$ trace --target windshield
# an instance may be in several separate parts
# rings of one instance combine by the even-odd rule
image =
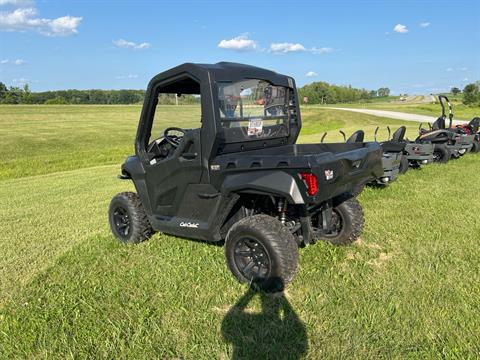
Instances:
[[[252,79],[231,83],[219,83],[219,102],[221,122],[223,130],[224,139],[226,143],[268,139],[288,136],[288,109],[289,89],[285,87],[275,86],[264,80]]]

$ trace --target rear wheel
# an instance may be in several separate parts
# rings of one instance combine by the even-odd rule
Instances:
[[[330,232],[326,233],[321,228],[322,220],[321,213],[312,218],[313,226],[316,239],[327,241],[335,245],[347,245],[352,243],[357,240],[363,231],[364,219],[363,209],[357,199],[353,197],[346,199],[344,198],[338,200],[336,207],[335,205],[332,210],[332,215],[330,223]]]
[[[446,163],[450,160],[451,156],[451,152],[447,149],[445,145],[441,144],[435,144],[434,148],[433,157],[433,161],[437,163]]]
[[[262,290],[270,292],[282,291],[293,279],[298,266],[298,246],[293,235],[279,220],[267,215],[260,214],[247,217],[240,220],[231,227],[227,235],[225,243],[225,254],[227,265],[234,276],[241,282],[256,283]]]
[[[404,174],[408,171],[409,167],[409,162],[406,156],[404,154],[401,158],[400,166],[399,171],[400,174]]]
[[[473,144],[471,151],[473,153],[478,153],[480,150],[480,143],[475,140],[472,144]]]
[[[122,242],[127,243],[138,243],[148,239],[155,233],[151,226],[139,197],[136,193],[130,192],[124,192],[116,195],[111,201],[109,209],[109,220],[111,231],[116,238]]]

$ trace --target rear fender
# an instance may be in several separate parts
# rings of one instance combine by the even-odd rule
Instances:
[[[304,200],[299,189],[296,181],[292,175],[282,171],[260,171],[241,174],[228,175],[224,181],[221,189],[223,193],[249,193],[270,195],[274,195],[286,198],[291,204],[305,204]]]

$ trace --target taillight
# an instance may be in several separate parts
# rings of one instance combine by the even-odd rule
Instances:
[[[311,196],[315,195],[318,191],[318,185],[317,178],[314,174],[310,173],[300,173],[301,178],[303,179],[307,187],[307,192],[309,196]]]

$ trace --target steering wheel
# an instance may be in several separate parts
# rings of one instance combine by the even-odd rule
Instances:
[[[183,135],[185,134],[185,130],[181,128],[175,127],[169,127],[165,129],[163,135],[165,140],[171,145],[175,148],[177,148],[178,147],[180,143],[180,139],[178,136],[174,135],[169,135],[168,133],[172,131],[174,131],[182,133]]]

